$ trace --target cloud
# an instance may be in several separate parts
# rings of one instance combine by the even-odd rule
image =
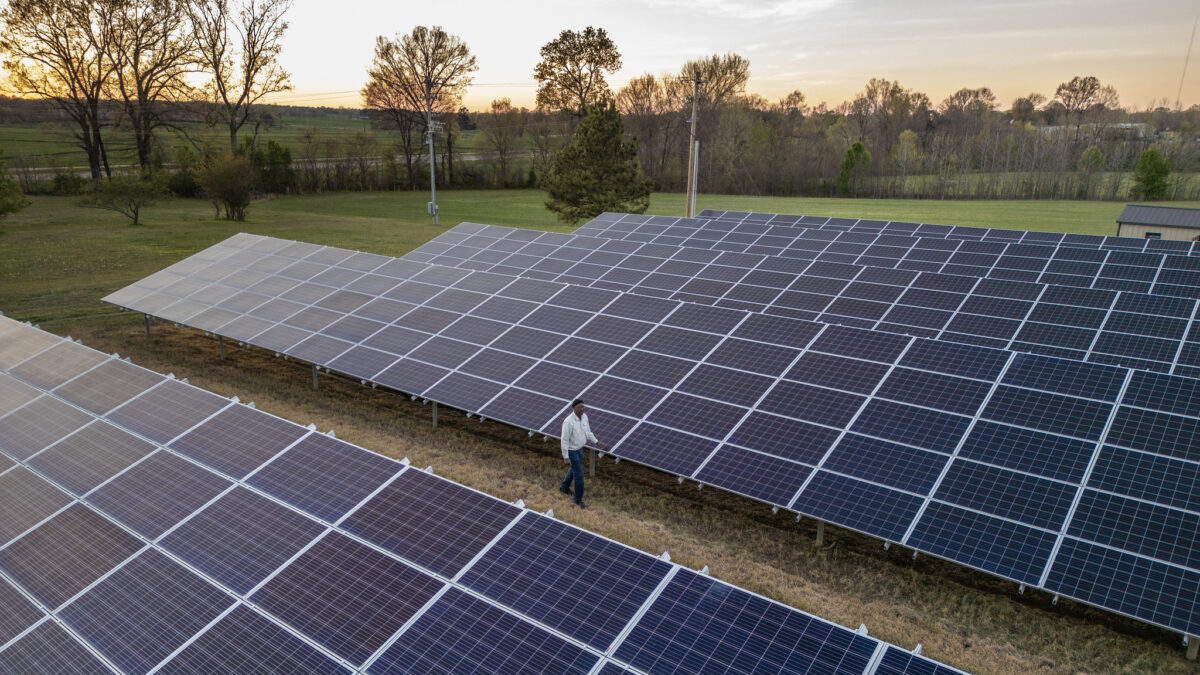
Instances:
[[[724,18],[754,20],[768,19],[777,20],[793,20],[807,17],[831,8],[839,4],[838,0],[754,0],[750,1],[706,0],[649,0],[648,6],[652,8],[692,13],[699,13]]]

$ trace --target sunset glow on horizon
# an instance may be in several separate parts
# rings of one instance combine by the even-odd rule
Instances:
[[[331,15],[328,3],[298,0],[289,14],[281,61],[292,76],[294,91],[270,98],[275,103],[306,106],[358,107],[376,36],[408,33],[415,25],[438,25],[467,42],[480,67],[463,101],[471,110],[485,110],[493,99],[510,98],[515,106],[532,107],[536,88],[532,75],[540,47],[566,29],[579,30],[589,25],[604,28],[622,53],[623,69],[607,77],[614,92],[631,79],[645,73],[675,75],[686,60],[733,51],[750,59],[751,75],[747,91],[775,102],[797,88],[805,94],[808,105],[834,105],[852,98],[872,76],[899,81],[902,86],[926,93],[935,105],[959,88],[990,87],[1004,110],[1014,98],[1034,92],[1053,98],[1056,86],[1078,75],[1092,75],[1118,90],[1122,107],[1143,109],[1179,98],[1184,108],[1200,102],[1200,46],[1193,47],[1181,93],[1179,87],[1200,2],[1178,0],[1155,0],[1151,2],[1017,0],[1012,2],[886,2],[871,0],[577,0],[500,3],[472,0],[424,6],[351,0]]]

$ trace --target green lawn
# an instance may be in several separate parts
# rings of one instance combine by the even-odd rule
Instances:
[[[440,226],[433,226],[425,212],[427,192],[343,193],[286,197],[253,203],[243,224],[215,219],[210,203],[202,200],[170,200],[144,210],[144,226],[132,227],[118,214],[81,208],[71,198],[35,197],[32,206],[0,223],[0,310],[15,318],[46,322],[53,329],[69,329],[71,322],[86,318],[103,319],[116,311],[99,303],[99,298],[239,231],[244,231],[399,256],[458,223],[466,221],[569,232],[574,229],[557,222],[543,204],[545,194],[532,190],[508,191],[444,191],[439,194]],[[1009,228],[1111,234],[1123,204],[1100,202],[964,202],[774,198],[711,195],[699,198],[698,208],[859,217]],[[654,194],[649,213],[682,216],[683,196],[678,194]]]

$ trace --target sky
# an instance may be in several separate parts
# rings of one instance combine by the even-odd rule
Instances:
[[[508,97],[514,105],[532,107],[537,85],[531,76],[541,47],[566,29],[605,28],[622,55],[623,68],[607,77],[614,92],[631,79],[644,74],[676,74],[687,60],[733,51],[751,60],[748,90],[775,102],[798,88],[811,106],[825,101],[831,107],[854,96],[874,76],[926,93],[935,104],[961,88],[990,87],[1005,110],[1014,98],[1036,92],[1052,99],[1057,86],[1077,75],[1092,75],[1117,89],[1124,107],[1145,109],[1164,99],[1172,106],[1178,93],[1184,107],[1200,103],[1200,35],[1186,59],[1194,23],[1200,14],[1200,0],[922,0],[534,0],[530,1],[448,0],[420,3],[367,0],[294,0],[280,61],[292,76],[294,91],[270,99],[283,104],[358,107],[376,36],[408,33],[416,25],[436,25],[466,41],[479,67],[463,101],[472,110],[486,109],[494,99]]]

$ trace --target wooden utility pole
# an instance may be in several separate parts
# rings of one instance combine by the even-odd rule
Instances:
[[[706,82],[700,78],[699,68],[695,68],[692,81],[694,88],[692,99],[692,110],[690,122],[690,134],[688,148],[687,186],[685,196],[685,217],[693,217],[693,193],[696,188],[696,180],[694,176],[698,173],[694,164],[697,160],[695,153],[696,137],[697,103],[700,85]]]

